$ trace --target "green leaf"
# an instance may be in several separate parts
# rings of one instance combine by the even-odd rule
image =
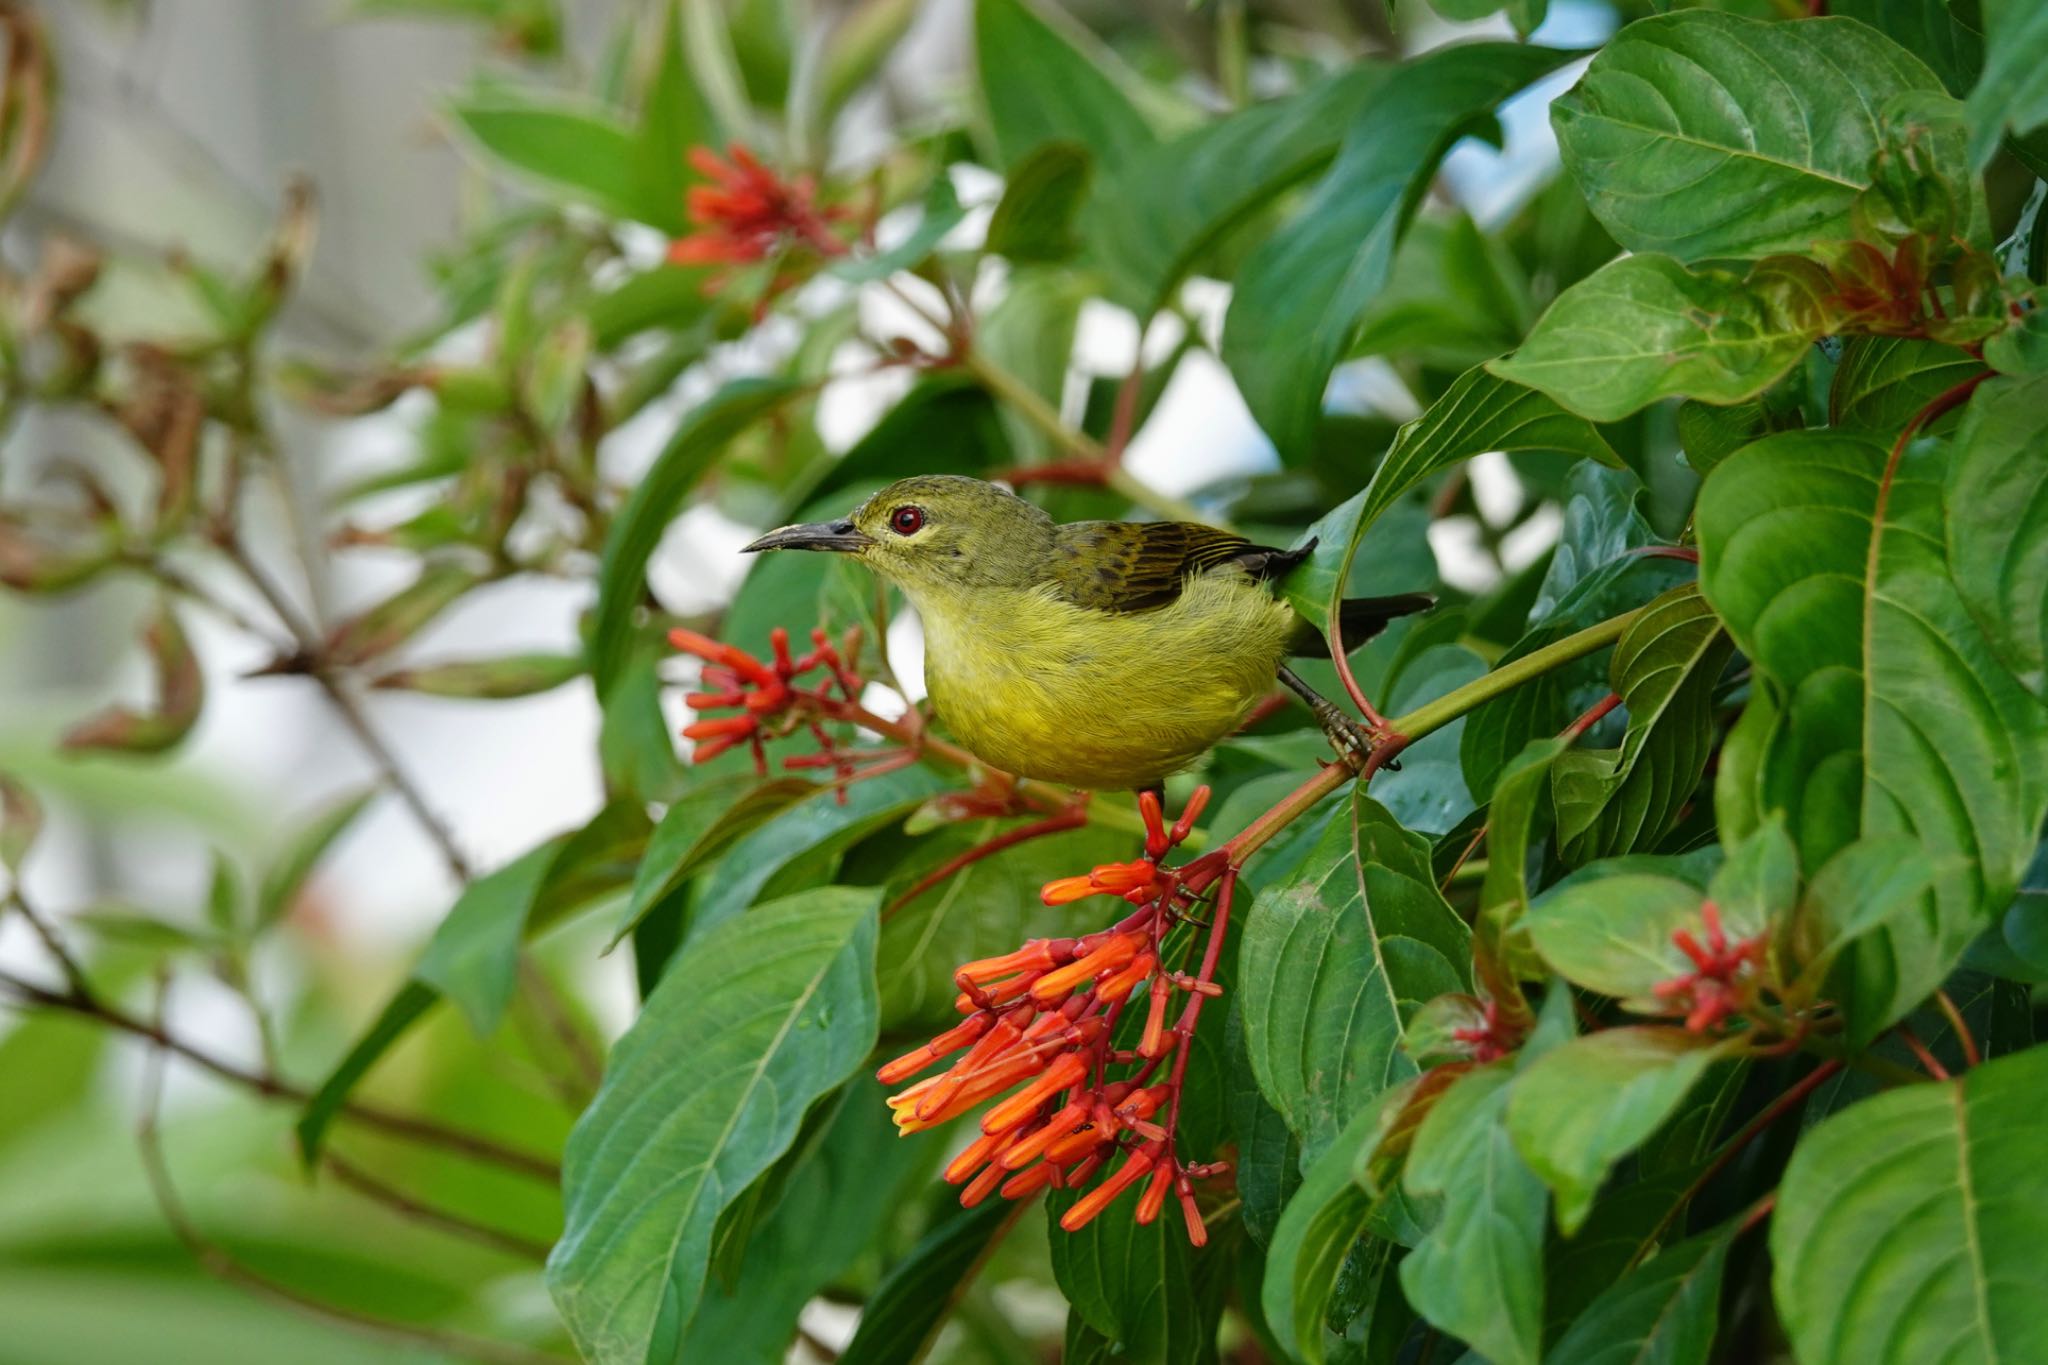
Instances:
[[[347,1104],[349,1096],[377,1062],[440,998],[437,990],[417,980],[409,980],[391,997],[377,1018],[307,1100],[294,1127],[303,1165],[309,1170],[317,1166],[328,1130]]]
[[[636,804],[624,801],[605,808],[585,828],[547,841],[500,869],[469,884],[443,919],[414,970],[415,979],[444,994],[462,1009],[480,1038],[494,1031],[515,989],[520,946],[538,927],[529,922],[548,902],[545,893],[553,893],[557,904],[580,899],[569,888],[596,867],[601,887],[620,885],[646,837],[648,819]]]
[[[1407,1016],[1428,999],[1465,990],[1470,933],[1439,895],[1428,871],[1426,844],[1398,828],[1377,803],[1359,794],[1347,816],[1333,823],[1289,879],[1263,889],[1247,918],[1238,961],[1246,1046],[1262,1090],[1302,1142],[1305,1159],[1313,1160],[1372,1098],[1417,1070],[1401,1047]]]
[[[1268,1254],[1261,1296],[1265,1318],[1279,1345],[1294,1359],[1313,1365],[1324,1362],[1327,1318],[1340,1275],[1360,1238],[1367,1233],[1375,1206],[1382,1201],[1355,1182],[1352,1173],[1361,1148],[1377,1138],[1379,1114],[1372,1108],[1357,1114],[1340,1135],[1304,1172],[1300,1185],[1281,1214]],[[1375,1257],[1384,1263],[1383,1249]]]
[[[1950,94],[1960,99],[1968,94],[1984,60],[1981,36],[1952,16],[1948,0],[1830,0],[1829,14],[1859,20],[1887,36],[1900,46],[1920,57],[1939,75]]]
[[[1849,339],[1829,390],[1829,426],[1860,430],[1888,439],[1934,398],[1983,369],[1983,364],[1955,346],[1909,338],[1857,336]]]
[[[1844,1000],[1854,1040],[1866,1041],[1936,987],[1990,917],[2008,904],[2028,862],[2048,799],[2048,715],[1994,658],[1951,579],[1944,553],[1943,452],[1926,445],[1904,452],[1887,478],[1887,451],[1868,439],[1830,431],[1774,434],[1731,457],[1705,483],[1697,513],[1704,590],[1761,676],[1756,690],[1775,699],[1754,733],[1751,790],[1760,810],[1783,810],[1806,867],[1817,867],[1857,836],[1917,839],[1936,871],[1933,890],[1916,913],[1896,918],[1851,950],[1853,995]]]
[[[1524,921],[1537,952],[1551,968],[1575,984],[1644,1007],[1646,1012],[1664,1012],[1652,993],[1654,985],[1691,969],[1691,963],[1672,941],[1672,931],[1697,925],[1702,894],[1698,887],[1675,877],[1640,871],[1609,870],[1614,866],[1597,864],[1593,869],[1564,880],[1531,903]]]
[[[406,690],[427,695],[465,699],[514,699],[544,693],[569,682],[582,674],[587,664],[581,654],[529,653],[486,659],[457,661],[396,670],[376,677],[370,685],[381,690]]]
[[[1797,362],[1808,343],[1826,330],[1814,309],[1788,306],[1781,296],[1729,271],[1707,268],[1692,271],[1667,255],[1634,255],[1614,261],[1564,292],[1538,321],[1526,342],[1513,355],[1488,363],[1496,376],[1542,391],[1568,409],[1599,421],[1617,421],[1661,397],[1682,396],[1723,404],[1751,398],[1765,390]]]
[[[1090,190],[1094,164],[1085,145],[1069,142],[1046,142],[1028,153],[1010,168],[1003,193],[989,222],[985,242],[987,252],[1028,263],[1060,261],[1074,254],[1080,247],[1074,221]]]
[[[1051,15],[1026,0],[977,0],[974,11],[976,52],[981,74],[980,87],[985,101],[999,166],[1006,170],[1047,142],[1079,143],[1097,157],[1103,180],[1110,180],[1157,140],[1122,86],[1135,82],[1087,33],[1062,15],[1056,27]],[[1108,209],[1105,201],[1092,195],[1088,214]]]
[[[2048,533],[2048,468],[2040,456],[2048,436],[2048,372],[2024,378],[1997,378],[1981,386],[1966,406],[1947,473],[1947,553],[1959,596],[1999,657],[2035,697],[2048,696]]]
[[[825,886],[717,927],[688,944],[612,1053],[603,1085],[571,1134],[564,1165],[565,1230],[548,1263],[547,1285],[578,1349],[599,1365],[642,1365],[651,1356],[672,1359],[700,1298],[714,1225],[721,1210],[786,1150],[811,1102],[843,1081],[863,1061],[877,1035],[877,1002],[872,978],[878,896],[873,891]]]
[[[1133,165],[1121,169],[1114,183],[1128,202],[1146,206],[1143,213],[1120,213],[1101,222],[1100,254],[1109,262],[1114,286],[1141,315],[1151,315],[1170,300],[1174,287],[1229,235],[1288,189],[1327,166],[1363,104],[1381,88],[1390,68],[1377,62],[1358,61],[1289,98],[1257,104],[1137,154]]]
[[[966,216],[949,177],[942,168],[928,186],[918,223],[903,240],[889,249],[870,256],[860,255],[844,257],[830,267],[831,274],[854,283],[864,283],[882,280],[901,271],[916,269],[930,259],[940,242]]]
[[[542,192],[597,209],[610,217],[645,222],[671,229],[680,207],[651,203],[641,177],[639,147],[634,132],[612,113],[600,107],[537,93],[520,93],[501,89],[461,99],[449,105],[449,113],[474,150]]]
[[[945,1023],[959,991],[952,973],[962,963],[1000,954],[1031,938],[1054,937],[1076,931],[1073,909],[1045,907],[1039,893],[1052,878],[1129,856],[1129,835],[1095,826],[1033,840],[967,865],[899,907],[897,901],[924,878],[1000,831],[994,820],[953,825],[916,841],[910,854],[896,862],[884,888],[886,913],[878,955],[884,1026],[894,1028],[913,1021]]]
[[[945,788],[945,780],[921,764],[845,787],[845,801],[838,801],[836,789],[821,786],[736,840],[704,879],[691,908],[688,937],[737,917],[755,903],[829,882],[846,850],[862,839],[903,821],[922,803]]]
[[[1339,154],[1297,217],[1256,250],[1240,272],[1225,326],[1222,354],[1256,419],[1284,454],[1304,451],[1311,441],[1330,372],[1347,349],[1361,315],[1385,282],[1402,234],[1445,151],[1501,102],[1567,59],[1569,54],[1524,45],[1472,44],[1437,49],[1396,69],[1352,121]]]
[[[1631,1026],[1605,1029],[1580,1037],[1542,1056],[1516,1079],[1506,1112],[1508,1129],[1521,1156],[1555,1194],[1558,1229],[1567,1237],[1577,1233],[1592,1207],[1593,1200],[1614,1164],[1654,1134],[1677,1109],[1703,1072],[1722,1054],[1717,1040],[1676,1027]]]
[[[323,811],[287,839],[284,848],[262,875],[257,897],[255,926],[258,932],[276,923],[289,910],[301,887],[316,865],[377,794],[373,788],[343,799]]]
[[[623,940],[649,913],[737,839],[797,801],[819,793],[815,784],[795,778],[761,779],[749,774],[736,774],[694,786],[669,806],[650,836],[635,876],[629,899],[606,950]]]
[[[1570,748],[1566,739],[1555,737],[1533,741],[1503,767],[1492,793],[1487,816],[1487,868],[1480,895],[1481,914],[1475,926],[1482,961],[1503,966],[1516,976],[1528,953],[1525,934],[1517,931],[1529,905],[1528,865],[1531,847],[1547,826],[1551,808],[1547,796],[1554,762]],[[1497,992],[1499,983],[1484,982]]]
[[[1972,168],[1981,173],[1990,162],[2005,132],[2022,135],[2048,121],[2048,12],[2028,0],[1981,0],[1984,28],[1985,65],[1964,109],[1972,131],[1969,150]]]
[[[1566,864],[1579,867],[1594,859],[1653,847],[1671,826],[1701,780],[1714,738],[1713,696],[1734,645],[1695,584],[1672,589],[1643,609],[1614,648],[1610,682],[1630,714],[1627,731],[1619,751],[1572,750],[1556,758],[1552,768],[1559,852]]]
[[[1722,1274],[1737,1228],[1732,1224],[1660,1250],[1650,1261],[1624,1274],[1595,1299],[1545,1357],[1551,1365],[1708,1365],[1719,1320]]]
[[[2048,1049],[2034,1048],[1974,1067],[1955,1080],[1908,1086],[1863,1101],[1809,1132],[1795,1150],[1781,1185],[1770,1233],[1774,1299],[1797,1354],[1808,1365],[1917,1361],[1940,1358],[1995,1362],[2048,1359],[2048,1318],[2042,1317],[2031,1276],[2020,1272],[2048,1236],[2048,1198],[2039,1163],[2040,1098],[2048,1082]]]
[[[1114,1207],[1072,1234],[1058,1227],[1058,1219],[1079,1198],[1079,1191],[1054,1191],[1047,1200],[1054,1278],[1076,1315],[1118,1347],[1118,1358],[1150,1365],[1214,1365],[1217,1323],[1223,1306],[1220,1293],[1207,1292],[1223,1258],[1221,1245],[1199,1251],[1190,1247],[1181,1216],[1172,1201],[1152,1223],[1140,1226],[1124,1207]]]
[[[1224,1035],[1225,1095],[1230,1137],[1237,1149],[1234,1178],[1244,1206],[1240,1218],[1253,1241],[1262,1248],[1271,1245],[1282,1211],[1301,1182],[1299,1143],[1287,1129],[1285,1119],[1261,1094],[1246,1046],[1242,1016],[1233,996]]]
[[[605,542],[589,648],[592,671],[600,700],[607,698],[621,679],[630,654],[635,614],[645,594],[645,568],[670,520],[676,515],[687,495],[732,438],[800,392],[800,387],[780,379],[735,379],[709,398],[680,425],[620,511]]]
[[[1816,977],[1825,973],[1842,949],[1896,917],[1907,914],[1919,905],[1935,877],[1934,867],[1916,844],[1892,838],[1861,839],[1837,851],[1813,876],[1799,908],[1799,960],[1805,972]]]
[[[476,570],[454,562],[429,562],[412,583],[336,625],[327,637],[325,655],[330,662],[345,666],[360,665],[381,656],[405,643],[484,579]]]
[[[1562,156],[1596,216],[1622,246],[1636,252],[1661,251],[1689,261],[1805,251],[1816,241],[1851,237],[1850,207],[1870,181],[1870,161],[1880,142],[1879,107],[1902,90],[1941,91],[1939,80],[1920,60],[1861,23],[1834,17],[1774,23],[1694,9],[1630,23],[1596,56],[1579,84],[1551,107]],[[1632,322],[1617,318],[1619,333],[1634,331]]]
[[[862,1308],[855,1335],[839,1357],[840,1365],[895,1365],[920,1359],[986,1256],[1029,1206],[992,1199],[974,1208],[955,1211],[932,1230],[891,1270]]]
[[[1511,1061],[1505,1059],[1459,1077],[1421,1123],[1403,1180],[1411,1196],[1441,1201],[1440,1213],[1429,1233],[1400,1264],[1400,1281],[1410,1304],[1435,1327],[1464,1340],[1495,1365],[1532,1365],[1540,1356],[1543,1309],[1542,1260],[1546,1197],[1544,1184],[1517,1155],[1504,1118],[1515,1077]]]
[[[799,1143],[794,1155],[803,1157],[764,1219],[755,1228],[730,1284],[709,1283],[684,1339],[678,1360],[713,1359],[724,1365],[782,1365],[788,1354],[800,1311],[812,1297],[852,1267],[871,1243],[885,1234],[901,1203],[926,1179],[940,1154],[933,1145],[904,1142],[870,1088],[856,1081],[825,1104],[824,1129],[813,1144]]]
[[[1767,433],[1771,428],[1768,410],[1761,400],[1752,400],[1728,406],[1719,406],[1688,399],[1679,405],[1676,417],[1679,441],[1688,465],[1702,477],[1729,454]]]
[[[1423,480],[1453,464],[1490,451],[1543,451],[1584,457],[1619,468],[1621,460],[1591,423],[1574,416],[1541,394],[1474,368],[1463,373],[1423,415],[1403,425],[1366,489],[1310,528],[1319,541],[1315,553],[1283,580],[1282,591],[1297,612],[1323,628],[1332,602],[1343,595],[1344,572],[1368,530],[1387,509]]]

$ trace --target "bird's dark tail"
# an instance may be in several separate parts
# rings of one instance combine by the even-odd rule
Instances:
[[[1342,639],[1348,651],[1356,648],[1378,634],[1394,619],[1430,609],[1435,605],[1435,597],[1425,593],[1410,593],[1379,597],[1348,599],[1342,603],[1340,619]],[[1297,657],[1329,657],[1329,646],[1321,632],[1303,623],[1290,651]]]

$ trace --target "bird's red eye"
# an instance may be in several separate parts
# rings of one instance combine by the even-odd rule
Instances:
[[[899,535],[908,536],[914,534],[922,528],[925,522],[925,515],[922,509],[915,506],[907,505],[896,508],[891,514],[890,527]]]

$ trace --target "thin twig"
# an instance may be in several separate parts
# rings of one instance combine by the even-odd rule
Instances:
[[[576,1072],[586,1103],[602,1082],[604,1067],[601,1051],[574,1016],[569,1005],[544,971],[529,959],[522,958],[519,967],[520,986],[559,1044]]]
[[[406,1217],[449,1233],[533,1261],[545,1261],[550,1249],[548,1245],[472,1220],[448,1210],[419,1201],[331,1150],[325,1154],[325,1162],[342,1184]]]
[[[163,1027],[124,1012],[92,997],[52,990],[0,970],[0,985],[25,1004],[71,1012],[153,1043],[226,1080],[242,1086],[263,1097],[301,1104],[310,1098],[310,1092],[271,1073],[250,1070],[206,1052]],[[491,1164],[550,1183],[559,1183],[560,1169],[555,1163],[472,1133],[449,1128],[434,1121],[352,1101],[341,1106],[340,1114],[366,1127]]]
[[[1914,1055],[1924,1070],[1937,1081],[1947,1081],[1951,1079],[1948,1071],[1919,1037],[1908,1025],[1902,1022],[1897,1026],[1896,1031],[1901,1040]]]

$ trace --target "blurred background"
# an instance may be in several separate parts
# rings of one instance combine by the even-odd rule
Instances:
[[[59,74],[46,164],[0,239],[10,270],[27,275],[53,236],[84,238],[108,252],[92,315],[122,333],[172,334],[198,324],[186,264],[229,268],[262,256],[295,178],[314,189],[318,237],[271,338],[279,350],[347,365],[435,329],[442,310],[428,270],[472,229],[490,192],[442,113],[451,93],[505,79],[584,85],[616,34],[659,5],[616,0],[506,5],[320,0],[63,0],[38,7]],[[49,812],[22,890],[65,923],[144,1029],[160,1019],[222,1066],[307,1081],[327,1071],[397,986],[459,888],[447,857],[402,801],[383,791],[338,835],[247,963],[225,971],[196,938],[208,899],[246,894],[319,816],[378,784],[348,721],[301,677],[257,676],[276,648],[215,612],[186,618],[208,698],[194,732],[167,758],[59,754],[56,736],[102,707],[147,696],[152,673],[133,643],[156,598],[146,581],[114,575],[56,597],[0,596],[0,766],[37,790]],[[136,1132],[159,1078],[142,1041],[60,1013],[0,1010],[0,1365],[479,1358],[460,1342],[384,1341],[201,1271],[150,1187]],[[295,1108],[182,1062],[167,1068],[159,1139],[185,1215],[217,1245],[289,1282],[319,1282],[341,1308],[560,1348],[537,1263],[560,1218],[552,1188],[361,1130],[338,1141],[339,1178],[308,1182],[288,1142]],[[488,871],[599,810],[598,705],[581,679],[527,698],[484,703],[380,691],[362,704],[422,801],[473,868]],[[591,925],[555,937],[542,951],[574,1018],[525,1010],[486,1048],[443,1010],[382,1065],[379,1093],[554,1146],[576,1111],[553,1077],[580,1033],[611,1036],[631,1017],[633,964]],[[341,619],[405,582],[415,558],[372,548],[337,553],[320,533],[327,496],[414,460],[432,404],[416,391],[372,415],[337,421],[282,404],[272,416],[287,477],[248,493],[250,548],[321,622]],[[1277,466],[1219,362],[1195,351],[1131,445],[1129,465],[1164,493],[1188,494]],[[833,164],[858,172],[899,128],[946,117],[967,96],[967,0],[926,0],[872,85],[833,126]],[[470,594],[405,645],[406,661],[576,649],[589,579],[523,574]],[[1476,465],[1470,506],[1429,529],[1442,579],[1476,592],[1534,561],[1556,535],[1557,503],[1526,491],[1503,458]],[[1520,211],[1556,168],[1544,105],[1576,76],[1571,66],[1507,109],[1502,150],[1468,141],[1447,162],[1437,195],[1488,227]],[[18,493],[71,463],[91,466],[119,492],[143,479],[103,421],[36,403],[13,413],[0,448],[0,493]],[[650,575],[663,606],[688,615],[726,600],[745,566],[733,552],[751,533],[745,508],[705,504],[676,523]],[[768,329],[690,369],[600,450],[607,476],[628,487],[685,410],[719,378],[775,365],[795,342]],[[1506,19],[1456,26],[1417,9],[1394,31],[1379,4],[1294,0],[1255,8],[1254,18],[1410,51],[1466,34],[1510,34]],[[1140,339],[1130,314],[1090,301],[1065,362],[1067,407],[1129,369]],[[903,390],[909,377],[848,363],[819,401],[818,429],[827,449],[845,450]],[[1191,11],[1181,0],[1074,8],[1134,59],[1168,68]],[[1331,409],[1405,421],[1419,403],[1384,362],[1361,359],[1338,372]],[[50,984],[59,966],[21,915],[0,915],[0,970]],[[1537,40],[1570,47],[1599,41],[1616,22],[1605,3],[1554,3]],[[739,2],[730,7],[802,41],[841,20],[841,6]],[[409,1191],[506,1232],[502,1245],[450,1237],[404,1205]],[[954,180],[971,212],[955,233],[980,233],[1000,182],[963,165]],[[1219,328],[1229,288],[1197,279],[1181,300],[1188,326]],[[436,334],[429,353],[456,361],[483,346],[474,326]],[[824,1345],[845,1333],[845,1314],[819,1302],[805,1322]],[[856,307],[912,332],[894,301],[873,290]],[[422,21],[430,12],[514,14],[498,24]],[[894,639],[899,667],[915,678],[915,622]],[[658,260],[664,240],[624,241],[627,260]],[[1163,353],[1179,340],[1158,326],[1142,343]],[[1008,1308],[1031,1318],[1027,1276]]]

